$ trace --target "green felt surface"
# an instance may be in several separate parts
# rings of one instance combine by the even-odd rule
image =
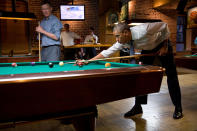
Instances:
[[[32,67],[31,62],[25,62],[17,63],[17,67],[12,67],[11,64],[13,63],[0,63],[0,75],[20,74],[33,73],[53,72],[69,71],[84,70],[101,69],[105,69],[105,63],[111,63],[111,68],[131,67],[136,67],[141,65],[135,64],[131,64],[119,63],[111,62],[99,61],[90,63],[87,65],[81,66],[83,67],[76,66],[73,64],[64,64],[64,66],[59,66],[59,61],[55,61],[57,62],[51,62],[54,63],[53,69],[52,67],[51,69],[48,65],[49,62],[35,62],[37,63],[33,66]],[[63,62],[67,62],[69,61],[65,61]]]
[[[185,55],[185,57],[197,57],[197,55]]]

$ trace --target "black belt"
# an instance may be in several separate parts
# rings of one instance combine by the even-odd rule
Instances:
[[[48,46],[42,46],[42,48],[45,48],[53,46],[61,46],[59,45],[50,45]]]

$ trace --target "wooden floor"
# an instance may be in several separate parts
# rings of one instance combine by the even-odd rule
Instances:
[[[180,85],[181,85],[182,95],[182,99],[184,118],[177,120],[173,120],[172,116],[174,109],[174,107],[171,102],[167,87],[166,78],[165,76],[163,80],[161,89],[159,93],[149,95],[148,104],[143,106],[144,112],[140,117],[140,115],[127,119],[123,117],[124,113],[128,111],[132,107],[134,103],[134,99],[132,98],[122,100],[114,102],[101,105],[98,106],[99,115],[96,126],[96,131],[197,131],[197,71],[189,70],[181,68],[178,68]],[[2,129],[0,131],[74,131],[73,125],[62,125],[59,121],[55,120],[51,120],[49,121],[45,121],[29,124],[17,126],[16,128],[12,128]]]

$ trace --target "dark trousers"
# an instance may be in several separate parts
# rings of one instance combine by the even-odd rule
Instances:
[[[52,45],[50,46],[42,47],[41,54],[41,61],[46,61],[44,62],[51,61],[59,61],[60,59],[61,52],[60,47],[59,45]]]
[[[167,81],[169,93],[173,104],[177,107],[181,107],[181,93],[178,79],[177,75],[176,66],[174,62],[174,59],[172,47],[169,43],[168,47],[168,51],[167,55],[163,56],[145,56],[140,59],[143,63],[143,64],[152,65],[154,61],[155,57],[159,57],[158,58],[160,61],[163,68],[165,68],[165,72],[167,76]],[[147,96],[149,95],[144,95],[146,96],[137,96],[135,100],[136,104],[147,104]],[[158,47],[154,49],[149,51],[145,50],[142,51],[142,54],[146,54],[155,53],[162,47],[163,43],[161,43]]]
[[[76,49],[74,48],[64,48],[64,60],[75,60]]]

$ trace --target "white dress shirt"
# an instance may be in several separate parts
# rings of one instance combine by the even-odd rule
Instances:
[[[97,36],[93,34],[94,35],[87,35],[85,39],[84,44],[92,43],[93,41],[93,39],[95,39],[95,43],[98,43],[98,37]]]
[[[169,38],[170,34],[167,24],[163,22],[156,22],[154,23],[147,23],[136,26],[129,28],[131,29],[133,44],[134,42],[134,47],[135,49],[146,50],[151,50],[155,48],[166,39]],[[115,52],[120,50],[123,48],[124,44],[121,44],[117,42],[115,44],[106,50],[104,50],[100,53],[105,57],[108,57],[115,53]]]
[[[74,39],[80,39],[80,36],[73,32],[68,31],[70,32],[68,32],[64,31],[62,32],[61,33],[61,37],[60,38],[63,44],[63,46],[66,46],[64,47],[68,46],[72,46],[76,43],[74,43]]]
[[[111,47],[106,50],[104,50],[100,53],[105,57],[109,57],[115,53],[115,52],[123,49],[125,45],[126,46],[128,45],[124,44],[120,44],[119,42],[116,42],[116,43],[111,46]]]
[[[134,42],[134,46],[136,49],[145,50],[151,50],[155,48],[161,43],[165,40],[169,38],[170,34],[169,29],[167,23],[161,22],[157,22],[153,23],[147,23],[136,26],[130,28],[131,30],[132,35],[132,39]]]

